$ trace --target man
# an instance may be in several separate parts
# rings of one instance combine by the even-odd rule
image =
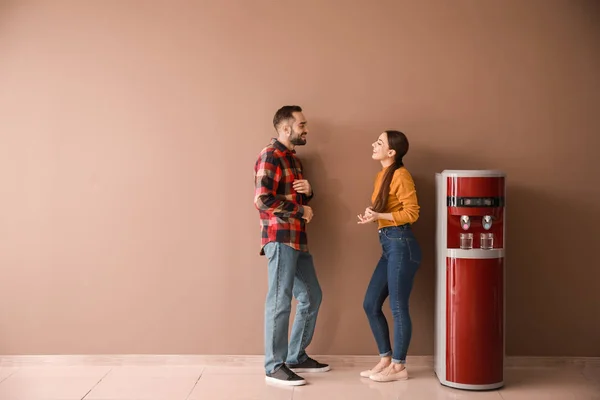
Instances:
[[[303,175],[302,164],[295,154],[295,147],[306,145],[307,123],[300,106],[284,106],[276,112],[273,122],[277,135],[261,152],[255,165],[255,206],[259,211],[262,235],[261,255],[265,255],[268,260],[268,290],[265,307],[265,368],[267,381],[292,386],[304,385],[306,381],[295,372],[324,372],[330,369],[328,365],[317,362],[306,354],[305,349],[311,342],[322,297],[322,293],[307,244],[306,225],[313,217],[312,208],[307,205],[313,195],[312,187]],[[292,294],[299,301],[288,347],[288,330],[291,307]]]

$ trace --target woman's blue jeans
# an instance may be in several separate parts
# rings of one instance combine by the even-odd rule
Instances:
[[[420,246],[408,224],[402,226],[386,227],[379,230],[379,237],[383,253],[376,267],[366,292],[363,306],[369,321],[381,357],[392,356],[392,363],[406,363],[406,357],[412,334],[412,326],[409,311],[409,299],[413,284],[415,275],[420,265],[422,256]],[[389,295],[394,327],[393,350],[391,346],[388,323],[382,311],[383,303]]]

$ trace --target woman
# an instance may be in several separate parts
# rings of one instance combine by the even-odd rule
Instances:
[[[405,366],[407,352],[411,338],[412,329],[408,303],[415,274],[421,262],[421,249],[411,229],[411,225],[418,219],[420,209],[412,176],[403,164],[403,156],[408,152],[409,144],[405,135],[398,131],[384,131],[373,145],[373,159],[380,161],[382,169],[376,177],[372,199],[373,206],[366,209],[364,215],[359,215],[359,225],[377,221],[379,228],[379,238],[382,248],[382,255],[375,269],[367,290],[364,301],[364,308],[381,357],[380,362],[373,368],[360,374],[378,382],[385,382],[408,379],[408,375]],[[382,311],[382,305],[389,294],[394,326],[393,349],[391,346],[387,321]]]

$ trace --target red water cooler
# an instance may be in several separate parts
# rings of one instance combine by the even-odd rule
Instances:
[[[461,389],[478,390],[494,389],[503,386],[503,377],[505,346],[505,269],[504,256],[505,234],[505,174],[499,171],[483,170],[446,170],[436,175],[437,210],[436,245],[436,289],[434,366],[436,375],[443,385]]]

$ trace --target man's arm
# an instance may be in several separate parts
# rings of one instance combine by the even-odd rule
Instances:
[[[308,181],[304,179],[302,180],[298,180],[294,181],[293,187],[296,192],[301,194],[303,200],[303,204],[308,204],[311,199],[312,199],[314,195],[313,192],[312,187]]]
[[[314,196],[314,192],[311,184],[305,179],[294,182],[294,189],[302,194],[303,198],[304,204],[308,204]],[[304,171],[304,167],[302,162],[298,158],[297,161],[300,165],[301,170]],[[298,182],[302,182],[300,186],[296,186]]]
[[[306,195],[306,202],[308,205],[308,203],[314,196],[314,191],[312,187],[312,186],[311,184],[311,189],[310,194]]]
[[[272,152],[266,151],[262,153],[257,161],[255,171],[255,193],[254,202],[257,209],[265,212],[269,212],[281,218],[302,218],[304,214],[304,207],[293,202],[277,197],[277,190],[282,174],[281,168],[277,159]]]

